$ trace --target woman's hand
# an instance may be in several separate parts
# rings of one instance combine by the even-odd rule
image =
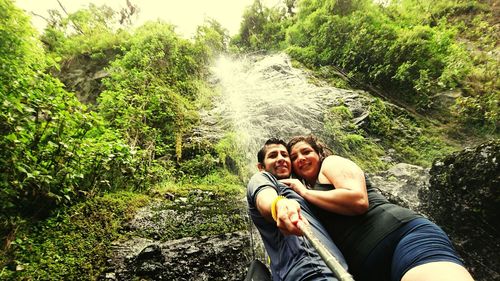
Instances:
[[[305,196],[308,191],[308,189],[300,180],[296,179],[281,179],[279,181],[285,184],[290,187],[297,193],[301,196],[305,198]]]

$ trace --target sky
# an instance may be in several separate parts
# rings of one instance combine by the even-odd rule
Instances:
[[[154,20],[159,18],[176,26],[176,32],[182,36],[189,38],[195,33],[196,27],[202,24],[206,18],[211,18],[217,20],[220,24],[228,30],[231,36],[238,33],[243,13],[245,8],[253,3],[254,0],[130,0],[134,5],[138,6],[140,11],[138,17],[134,20],[136,27],[149,20]],[[28,12],[33,12],[44,16],[48,16],[47,10],[52,9],[56,9],[62,12],[61,8],[56,0],[15,0],[16,6]],[[105,4],[118,11],[121,8],[126,6],[126,0],[59,0],[70,14],[79,9],[88,7],[89,3],[93,3],[99,6]],[[44,30],[45,22],[40,17],[32,16],[32,24],[40,31]],[[271,7],[280,1],[278,0],[263,0],[264,5]]]

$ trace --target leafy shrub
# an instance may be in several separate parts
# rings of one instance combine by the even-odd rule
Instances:
[[[197,155],[192,159],[185,161],[181,162],[179,172],[184,174],[198,177],[202,177],[206,176],[216,168],[218,164],[218,160],[208,153],[203,155]]]
[[[381,170],[387,167],[387,163],[385,163],[379,158],[384,155],[384,153],[381,147],[363,136],[365,132],[355,126],[352,122],[352,114],[348,107],[340,105],[331,108],[325,116],[325,141],[332,150],[333,153],[351,159],[360,166],[363,170],[371,172]]]
[[[42,280],[96,280],[106,267],[112,242],[120,237],[119,233],[125,222],[131,219],[131,215],[138,208],[144,205],[150,200],[143,195],[134,194],[126,192],[119,192],[110,194],[80,203],[44,221],[39,222],[27,228],[21,229],[12,245],[13,255],[11,264],[0,272],[0,278],[23,280],[30,280],[34,278]]]
[[[239,175],[241,179],[249,178],[248,171],[246,168],[246,156],[239,140],[239,136],[233,132],[229,132],[225,134],[225,135],[215,146],[215,150],[219,158],[218,161],[223,164],[223,168],[227,169],[234,174]]]
[[[255,0],[244,12],[242,21],[240,25],[240,33],[231,40],[232,45],[248,51],[273,50],[279,50],[284,48],[285,36],[286,29],[291,23],[290,16],[285,9],[271,8],[266,7],[263,5],[261,0]]]
[[[120,58],[114,61],[109,69],[110,77],[103,80],[107,90],[102,93],[99,99],[99,111],[113,128],[117,129],[125,135],[130,145],[145,151],[144,161],[151,164],[156,158],[174,156],[178,162],[182,157],[182,137],[197,121],[199,117],[194,107],[194,102],[198,95],[198,81],[204,73],[205,54],[201,54],[194,44],[177,36],[170,25],[159,23],[149,23],[136,30],[130,45],[130,49]]]
[[[0,73],[0,152],[0,233],[4,239],[10,239],[14,236],[17,223],[33,216],[43,217],[56,207],[75,203],[79,199],[91,197],[104,191],[125,187],[134,183],[134,171],[136,164],[133,152],[118,133],[106,129],[101,118],[94,113],[90,113],[72,94],[65,91],[62,84],[45,72],[49,63],[34,35],[33,29],[29,26],[27,17],[14,7],[10,1],[0,1],[0,64],[3,69]]]
[[[396,153],[392,156],[397,161],[410,163],[426,167],[431,165],[434,159],[441,157],[452,152],[455,148],[438,137],[436,137],[436,132],[426,126],[425,121],[419,120],[405,112],[400,108],[384,103],[379,99],[375,99],[370,106],[369,123],[363,128],[368,134],[378,137],[382,146],[387,149],[394,149]]]
[[[207,54],[206,61],[210,61],[210,59],[221,53],[226,50],[229,39],[228,31],[219,23],[215,20],[211,19],[210,20],[206,20],[204,24],[198,27],[196,32],[195,39],[195,43],[198,48],[207,50],[199,53],[201,54],[203,53]]]
[[[98,57],[102,50],[117,48],[128,40],[129,34],[122,28],[130,24],[130,17],[137,11],[136,7],[130,4],[119,12],[105,5],[99,7],[93,4],[89,4],[88,8],[80,9],[73,13],[68,14],[64,17],[58,10],[49,10],[49,14],[48,25],[45,29],[40,40],[44,43],[44,46],[51,55],[67,59],[80,54],[91,54]]]

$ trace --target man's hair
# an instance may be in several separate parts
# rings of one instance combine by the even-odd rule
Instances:
[[[289,140],[289,141],[286,146],[289,153],[290,153],[293,146],[300,142],[304,142],[310,145],[320,157],[320,161],[322,162],[326,157],[332,154],[331,150],[322,142],[316,137],[313,135],[309,135],[305,136],[296,136]]]
[[[278,138],[272,137],[267,140],[263,146],[258,152],[257,154],[258,162],[262,165],[264,165],[264,159],[267,151],[267,147],[270,145],[275,144],[283,145],[286,149],[287,145],[286,142],[283,140]]]

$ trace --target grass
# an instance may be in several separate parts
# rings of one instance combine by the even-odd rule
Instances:
[[[75,205],[67,209],[56,212],[47,219],[30,224],[25,224],[18,232],[16,238],[13,242],[10,249],[3,253],[9,260],[0,273],[0,280],[95,280],[104,269],[111,242],[120,236],[119,232],[124,222],[130,219],[135,210],[149,202],[148,197],[142,194],[137,194],[129,192],[118,192],[104,195]]]

